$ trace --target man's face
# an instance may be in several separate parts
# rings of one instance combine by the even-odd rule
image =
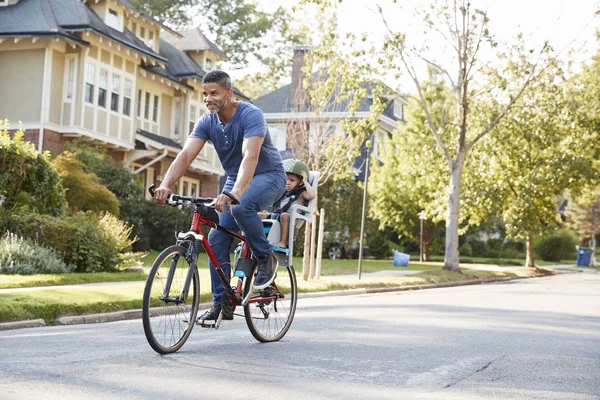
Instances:
[[[228,103],[232,96],[232,89],[227,89],[223,86],[217,83],[204,83],[203,86],[203,91],[204,101],[210,113],[217,113],[221,111]]]

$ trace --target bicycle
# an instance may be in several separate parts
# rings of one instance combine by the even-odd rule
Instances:
[[[287,262],[287,255],[283,253],[276,254],[277,266],[277,276],[273,283],[266,288],[259,290],[253,288],[253,282],[257,269],[257,262],[244,236],[218,225],[218,216],[214,207],[214,198],[172,195],[167,200],[168,205],[177,207],[186,204],[192,204],[194,209],[190,231],[178,233],[176,244],[168,247],[159,254],[152,266],[145,285],[142,307],[143,328],[149,344],[157,352],[162,354],[175,352],[183,346],[189,337],[195,325],[218,329],[221,323],[224,310],[234,313],[237,306],[243,307],[245,321],[254,338],[261,342],[271,342],[278,341],[285,336],[293,321],[297,302],[297,287],[296,276],[291,262]],[[197,266],[197,260],[202,248],[205,250],[225,288],[221,303],[222,309],[220,316],[212,325],[196,320],[200,301],[200,283]],[[224,232],[241,241],[235,252],[233,277],[227,277],[202,230],[203,226]],[[154,184],[148,188],[154,198]]]

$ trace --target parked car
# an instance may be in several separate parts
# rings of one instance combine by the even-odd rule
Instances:
[[[359,234],[346,232],[342,233],[338,232],[330,232],[324,231],[324,240],[323,247],[325,250],[324,256],[331,259],[358,258],[360,245],[359,240]],[[368,255],[368,247],[363,244],[363,256]]]

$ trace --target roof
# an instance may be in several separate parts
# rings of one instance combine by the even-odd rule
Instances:
[[[25,36],[42,36],[59,37],[74,42],[87,45],[88,43],[78,37],[75,33],[82,31],[93,31],[102,36],[106,37],[158,61],[166,62],[166,60],[147,46],[131,32],[126,29],[122,32],[108,26],[87,6],[79,0],[22,0],[16,4],[5,7],[0,7],[0,36],[20,37]]]
[[[178,49],[184,51],[203,51],[208,50],[220,56],[225,60],[229,59],[226,54],[203,34],[199,27],[179,33],[183,36],[180,38],[169,35],[164,35],[165,39]]]
[[[148,142],[142,138],[149,139],[152,143],[152,141],[164,146],[170,147],[176,149],[182,149],[182,146],[178,143],[170,139],[150,132],[140,129],[139,128],[135,134],[143,136],[140,138],[136,137],[136,139],[140,139],[144,142]],[[162,146],[157,146],[160,147]]]
[[[291,100],[291,85],[286,85],[251,102],[265,113],[279,114],[280,113],[292,113]],[[348,112],[348,101],[345,100],[339,103],[330,105],[329,109],[326,109],[325,112]],[[372,102],[372,98],[364,98],[359,101],[359,106],[356,112],[369,112]],[[390,101],[387,105],[382,114],[396,122],[400,119],[393,114],[393,101]],[[366,83],[362,85],[367,89],[369,94],[371,93],[370,84]],[[308,112],[313,112],[310,106],[305,110]]]
[[[142,10],[137,7],[132,3],[128,0],[118,0],[120,3],[126,7],[136,11],[146,18],[158,24],[164,29],[176,35],[180,35],[180,34],[164,24],[164,23],[147,14]]]
[[[206,73],[200,66],[183,51],[179,50],[167,41],[162,39],[160,41],[160,55],[168,59],[167,71],[172,75],[179,78],[184,78],[195,77],[202,79]]]

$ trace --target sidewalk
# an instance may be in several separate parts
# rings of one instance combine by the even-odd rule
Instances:
[[[500,277],[496,278],[447,282],[428,284],[422,284],[386,287],[380,287],[334,290],[318,292],[299,293],[298,299],[304,298],[392,292],[472,285],[486,283],[500,282],[527,278],[523,276],[516,276],[514,277]],[[61,317],[56,320],[60,325],[107,322],[141,318],[141,310],[126,310],[108,313]],[[10,289],[0,289],[0,294],[7,293],[13,293],[61,288],[80,288],[88,286],[105,286],[135,284],[140,284],[140,281],[127,282],[96,283],[76,285],[52,286]],[[368,280],[378,280],[376,278],[399,277],[417,274],[423,272],[419,270],[382,270],[377,272],[361,273],[361,279]],[[5,330],[47,326],[43,319],[0,323],[0,331]],[[557,265],[543,267],[553,270],[557,273],[576,273],[581,272],[600,273],[600,271],[592,268],[578,267],[574,265]],[[322,276],[321,280],[342,282],[357,279],[358,274],[338,275]],[[507,271],[511,267],[485,266],[478,266],[471,269],[486,271]],[[200,303],[200,309],[209,309],[213,303]]]

